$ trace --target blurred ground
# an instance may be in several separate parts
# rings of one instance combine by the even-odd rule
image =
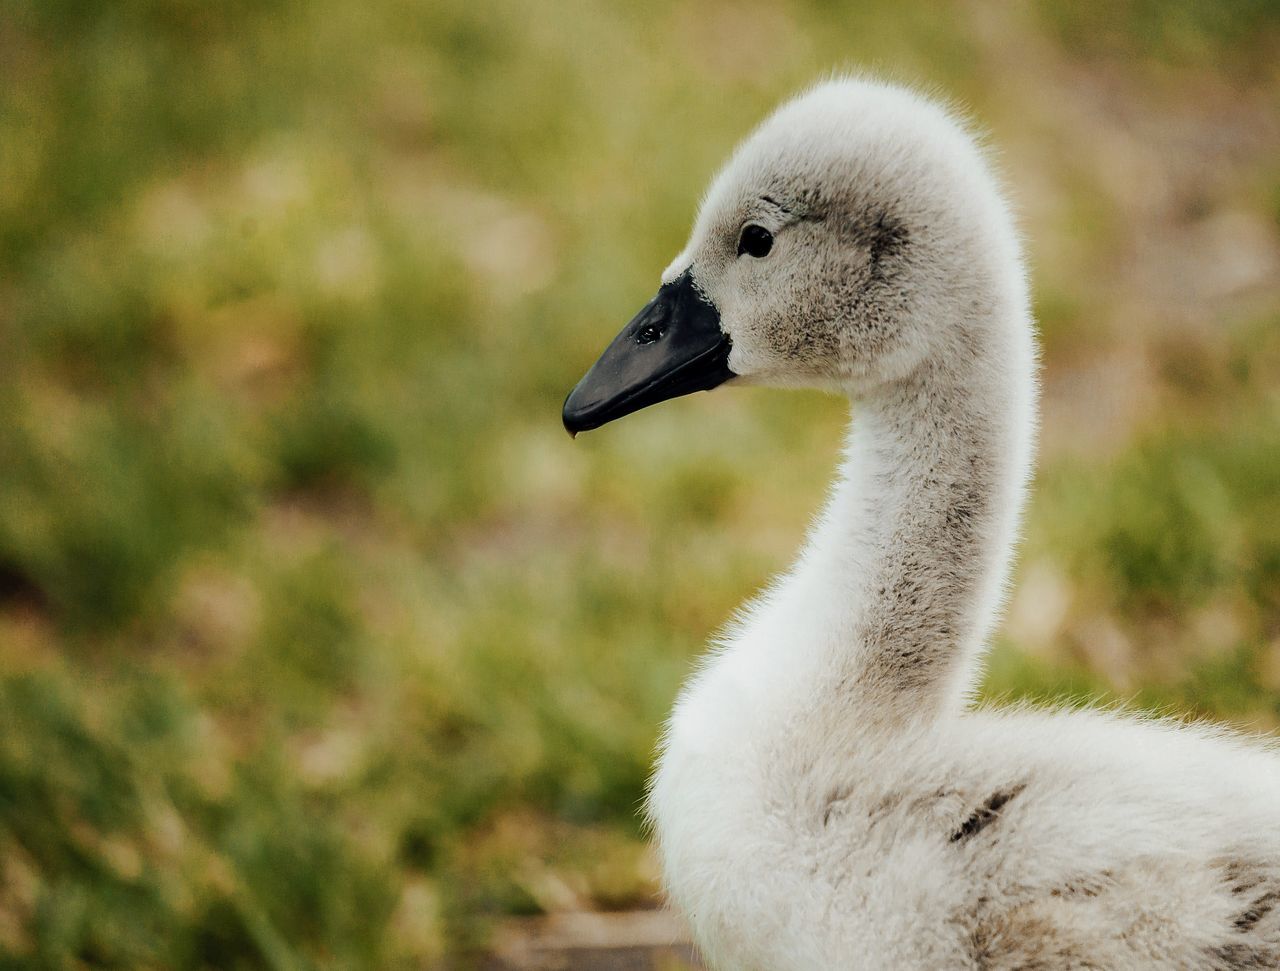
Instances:
[[[508,920],[496,929],[489,944],[490,953],[479,965],[486,971],[696,971],[701,968],[690,944],[687,928],[667,909],[624,913],[596,913],[578,912]]]
[[[40,968],[319,968],[467,966],[538,943],[562,916],[652,909],[657,879],[635,816],[658,727],[707,634],[792,553],[827,483],[846,416],[834,400],[751,390],[695,397],[570,443],[558,426],[561,397],[650,290],[687,231],[702,185],[737,139],[779,99],[836,68],[868,68],[954,97],[988,129],[1027,230],[1044,341],[1044,445],[1015,596],[986,678],[988,697],[1100,696],[1272,730],[1280,721],[1280,13],[1276,0],[1000,4],[981,0],[843,6],[811,0],[745,4],[286,0],[0,0],[0,875],[0,966]]]

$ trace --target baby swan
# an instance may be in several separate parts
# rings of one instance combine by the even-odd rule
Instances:
[[[1036,388],[1032,320],[1016,229],[979,149],[948,112],[910,92],[867,81],[825,83],[783,106],[743,143],[710,187],[685,250],[666,269],[658,295],[618,336],[564,404],[566,428],[588,430],[655,402],[726,382],[819,387],[849,396],[856,410],[838,480],[794,567],[745,610],[683,692],[669,724],[649,800],[668,891],[712,967],[740,971],[827,971],[831,969],[1280,969],[1280,759],[1226,733],[1093,711],[973,710],[967,702],[1000,601],[1031,460]]]

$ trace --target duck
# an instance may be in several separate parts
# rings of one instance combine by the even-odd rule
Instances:
[[[1280,757],[1269,742],[1217,727],[1107,708],[980,704],[974,699],[986,646],[1002,607],[1035,447],[1038,356],[1020,233],[984,141],[956,109],[908,88],[862,76],[827,80],[782,104],[739,144],[705,193],[687,243],[662,274],[659,292],[616,336],[563,403],[563,424],[574,435],[683,394],[739,385],[821,389],[850,399],[852,417],[836,480],[793,565],[746,605],[720,634],[679,695],[663,735],[646,802],[667,898],[686,921],[708,967],[738,971],[825,971],[829,969],[1280,969]]]

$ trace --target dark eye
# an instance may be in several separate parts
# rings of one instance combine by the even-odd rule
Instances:
[[[755,224],[749,224],[743,228],[738,244],[737,252],[739,256],[746,254],[755,258],[762,258],[768,255],[771,250],[774,241],[771,233],[763,227]]]

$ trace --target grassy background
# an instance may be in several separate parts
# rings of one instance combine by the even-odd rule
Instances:
[[[999,4],[985,0],[840,5],[813,0],[735,3],[423,0],[0,0],[0,968],[429,968],[480,942],[500,914],[652,905],[655,875],[635,818],[658,726],[708,632],[792,553],[830,473],[846,415],[836,400],[753,390],[696,397],[571,444],[558,426],[561,397],[650,290],[683,239],[704,182],[737,138],[781,97],[835,68],[870,68],[956,97],[991,131],[1029,236],[1045,350],[1045,444],[1015,596],[987,676],[990,696],[1102,695],[1274,729],[1280,718],[1280,5],[1273,0]]]

